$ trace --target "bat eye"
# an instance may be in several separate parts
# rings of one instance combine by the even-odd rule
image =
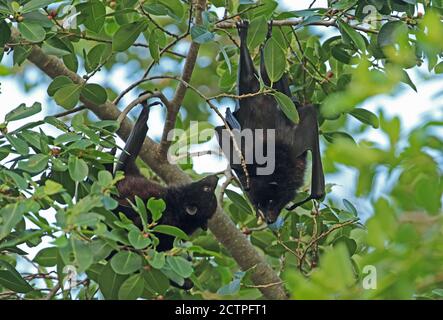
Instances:
[[[203,189],[204,192],[211,192],[211,188],[208,186],[204,186]]]
[[[270,182],[269,185],[271,188],[276,189],[278,188],[278,183],[276,182]]]
[[[196,214],[198,210],[196,206],[186,206],[185,209],[187,213],[187,214],[191,215],[195,215]]]

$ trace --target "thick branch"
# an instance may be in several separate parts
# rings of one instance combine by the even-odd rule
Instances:
[[[263,256],[258,253],[248,240],[219,206],[214,216],[209,222],[209,228],[221,244],[225,246],[242,270],[252,269],[252,280],[267,299],[286,299],[287,297],[280,279],[272,268],[268,265]],[[182,184],[191,182],[190,178],[176,166],[161,160],[158,156],[158,145],[147,136],[139,156],[168,184]],[[46,74],[52,78],[63,75],[68,76],[74,83],[83,83],[84,81],[80,76],[67,69],[63,63],[56,57],[47,55],[37,46],[33,46],[32,50],[27,59],[33,63]],[[101,105],[96,105],[84,100],[84,105],[101,119],[106,120],[116,120],[121,113],[115,105],[109,101]],[[182,78],[186,82],[190,79],[198,51],[198,45],[192,45],[190,50]],[[124,141],[128,137],[134,124],[126,118],[122,122],[117,133]],[[186,85],[180,84],[173,102],[177,107],[182,103],[186,90]],[[204,9],[205,0],[198,0],[199,7]],[[17,31],[13,31],[13,40],[18,41]],[[189,60],[189,56],[194,57]]]

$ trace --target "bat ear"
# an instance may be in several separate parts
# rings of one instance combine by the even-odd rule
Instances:
[[[204,187],[208,187],[212,190],[210,191],[214,191],[217,186],[217,185],[219,178],[215,175],[211,175],[207,177],[206,177],[201,180],[200,181],[200,185],[201,183]]]

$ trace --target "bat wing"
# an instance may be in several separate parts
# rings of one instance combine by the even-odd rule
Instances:
[[[301,202],[295,204],[287,209],[291,210],[312,199],[319,199],[323,197],[325,193],[325,182],[319,146],[319,134],[316,110],[311,104],[297,108],[300,116],[300,121],[295,130],[293,145],[293,150],[297,157],[308,151],[311,151],[312,157],[311,193],[309,197]]]

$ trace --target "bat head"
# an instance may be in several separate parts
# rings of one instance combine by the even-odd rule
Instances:
[[[268,224],[274,223],[278,217],[281,211],[294,197],[296,190],[295,186],[281,179],[276,179],[272,175],[267,178],[265,177],[250,177],[250,189],[248,192],[248,196],[253,205],[256,210],[257,215],[262,216]]]
[[[210,219],[215,212],[217,207],[217,199],[215,195],[215,190],[217,186],[218,178],[216,175],[211,175],[200,180],[184,186],[180,187],[174,192],[175,202],[180,209],[180,216],[182,221],[186,221],[186,225],[189,226],[189,230],[199,228],[206,229],[208,219]]]

